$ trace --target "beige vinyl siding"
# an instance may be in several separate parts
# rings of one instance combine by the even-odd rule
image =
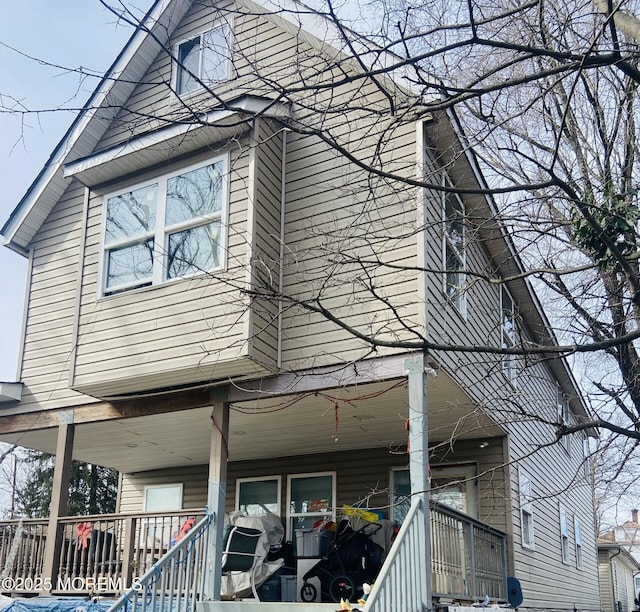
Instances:
[[[402,327],[404,323],[421,329],[421,322],[417,320],[415,271],[391,269],[371,263],[359,266],[360,260],[379,261],[410,267],[416,266],[415,227],[415,191],[411,188],[391,188],[383,180],[359,170],[344,158],[313,137],[292,137],[288,149],[287,164],[285,240],[288,256],[285,260],[285,293],[299,299],[313,300],[319,297],[322,305],[345,324],[360,332],[387,340],[416,338]],[[285,313],[283,328],[283,368],[294,368],[346,361],[365,356],[369,350],[366,344],[321,315],[306,312],[301,308],[290,308]],[[381,151],[383,161],[390,155],[386,169],[410,176],[415,162],[414,125],[402,125],[389,130],[388,150]],[[371,134],[364,135],[355,128],[346,136],[344,127],[356,118],[346,113],[342,121],[336,119],[334,136],[344,136],[343,145],[364,158]],[[374,286],[380,297],[371,294],[370,285]],[[398,319],[391,311],[396,308]]]
[[[78,262],[80,257],[83,216],[84,188],[74,180],[58,202],[39,231],[32,245],[32,259],[30,287],[25,320],[25,333],[20,378],[25,385],[19,410],[51,409],[82,404],[93,401],[93,399],[70,390],[68,384],[69,367],[72,357],[72,337],[76,299],[78,288]]]
[[[289,82],[298,74],[294,57],[298,46],[295,38],[270,22],[268,17],[260,16],[239,4],[224,2],[214,7],[201,3],[195,3],[173,33],[167,49],[161,51],[100,142],[98,149],[109,148],[148,131],[156,129],[176,120],[192,120],[194,110],[221,106],[220,101],[232,99],[244,94],[258,95],[273,94],[273,80],[285,77]],[[231,80],[213,85],[208,88],[214,97],[206,90],[198,90],[182,96],[182,101],[171,90],[175,77],[170,54],[174,53],[177,44],[210,29],[218,22],[228,22],[233,26],[234,74]]]
[[[392,453],[386,448],[285,457],[256,461],[228,462],[226,511],[235,511],[236,480],[240,478],[258,478],[262,476],[281,476],[282,488],[281,506],[284,518],[286,514],[287,476],[297,474],[330,471],[336,471],[336,506],[339,510],[344,505],[362,504],[368,507],[379,509],[388,517],[390,500],[389,489],[390,472],[394,468],[408,468],[408,456],[403,453]],[[495,439],[495,444],[480,452],[475,441],[459,441],[445,453],[436,450],[437,454],[446,456],[440,463],[447,465],[470,461],[476,462],[479,476],[477,486],[479,502],[479,519],[498,529],[503,529],[505,513],[504,488],[504,464],[499,439]],[[194,466],[187,469],[171,469],[123,475],[120,512],[142,512],[144,486],[159,484],[184,483],[184,508],[200,508],[206,506],[208,466]]]
[[[277,291],[280,278],[281,214],[283,147],[283,136],[277,125],[259,120],[254,131],[254,161],[253,224],[251,235],[252,252],[251,257],[252,285],[259,290],[268,289]],[[253,299],[247,336],[253,359],[274,368],[277,360],[278,332],[278,299]]]
[[[629,566],[621,555],[620,550],[615,548],[598,549],[598,565],[600,585],[601,608],[603,612],[618,612],[617,604],[620,603],[620,612],[631,612],[635,610],[634,575],[635,568]]]
[[[600,600],[601,610],[604,612],[617,612],[614,608],[614,601],[612,575],[612,570],[609,559],[609,550],[598,550],[598,566],[600,593]]]
[[[100,248],[103,223],[103,193],[93,193],[90,202],[85,265],[84,269],[74,385],[81,389],[96,389],[102,393],[118,394],[125,390],[150,388],[161,380],[167,385],[217,379],[225,376],[260,371],[251,363],[246,361],[248,354],[243,322],[247,309],[240,292],[246,268],[247,238],[246,216],[247,211],[248,148],[230,151],[229,214],[226,269],[211,275],[203,274],[101,298],[98,283],[98,267],[101,260]]]
[[[573,441],[570,455],[561,444],[555,444],[555,428],[543,424],[536,416],[551,422],[556,420],[556,382],[544,359],[533,357],[517,359],[518,376],[510,382],[502,372],[502,356],[478,352],[458,353],[433,351],[432,355],[477,404],[508,432],[508,456],[512,466],[506,494],[512,505],[511,515],[514,551],[513,566],[514,575],[521,580],[526,601],[535,601],[538,606],[598,608],[596,556],[592,538],[594,532],[592,489],[584,477],[582,451],[577,441]],[[501,346],[500,285],[477,281],[471,282],[466,294],[466,316],[461,315],[445,295],[443,253],[442,198],[436,193],[428,193],[426,211],[426,268],[434,271],[427,274],[427,327],[430,339],[435,342],[479,346]],[[522,547],[518,477],[518,469],[524,469],[532,481],[535,537],[535,550]],[[490,259],[478,231],[467,231],[466,270],[495,275],[495,263]],[[570,558],[568,565],[562,563],[560,546],[559,503],[566,509],[568,518]],[[577,513],[582,529],[583,569],[576,569],[573,516]],[[439,181],[439,171],[432,159],[429,168],[433,182]],[[470,211],[474,204],[468,197],[462,196]],[[519,322],[522,332],[527,336],[527,329]]]

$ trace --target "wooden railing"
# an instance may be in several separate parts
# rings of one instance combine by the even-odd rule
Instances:
[[[168,550],[177,538],[183,525],[191,518],[198,522],[204,515],[203,509],[161,513],[99,515],[61,518],[57,526],[62,535],[60,548],[56,551],[54,576],[45,575],[44,560],[48,520],[0,521],[0,592],[27,593],[120,594],[132,585],[136,578],[146,573]]]

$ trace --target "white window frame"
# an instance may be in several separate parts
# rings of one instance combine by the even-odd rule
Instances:
[[[181,510],[183,505],[183,483],[165,483],[167,484],[147,485],[144,487],[143,506],[143,512],[161,512],[168,511],[166,512]],[[148,492],[152,490],[158,490],[160,489],[173,490],[178,493],[179,503],[177,507],[154,509],[148,509]]]
[[[393,521],[397,523],[395,515],[396,511],[396,474],[401,473],[405,473],[409,474],[409,468],[405,467],[394,467],[396,468],[391,468],[390,473],[389,501],[390,509],[390,517]],[[407,497],[408,504],[410,505],[411,501],[411,492]]]
[[[582,444],[583,460],[583,466],[585,478],[590,479],[592,475],[591,472],[591,454],[589,438],[587,432],[583,432]]]
[[[521,529],[521,543],[523,547],[533,550],[535,549],[535,525],[533,501],[533,489],[531,479],[525,470],[520,467],[518,471],[519,479],[519,495],[520,507]],[[529,525],[527,530],[525,524]],[[527,538],[527,531],[529,537]]]
[[[335,520],[336,514],[336,495],[337,491],[336,482],[336,471],[327,471],[325,472],[316,472],[293,474],[287,475],[287,506],[286,510],[287,528],[287,538],[292,541],[295,536],[292,524],[294,518],[301,517],[316,517],[319,519],[325,518],[328,520]],[[311,512],[298,512],[292,513],[290,510],[291,507],[292,481],[306,478],[321,477],[323,476],[330,476],[332,480],[332,503],[330,507],[327,511]]]
[[[574,513],[574,527],[575,549],[575,560],[577,569],[582,569],[583,565],[583,554],[581,538],[581,524],[579,518]]]
[[[236,479],[236,494],[235,507],[236,511],[240,511],[240,491],[242,483],[256,482],[273,481],[277,481],[277,511],[272,513],[281,516],[282,483],[282,475],[272,475],[272,476],[240,478]]]
[[[442,194],[441,210],[443,226],[443,238],[442,251],[444,276],[443,283],[443,290],[448,299],[462,316],[466,318],[466,307],[467,303],[465,287],[466,283],[466,232],[465,221],[466,211],[464,203],[458,194],[444,190]],[[447,203],[449,198],[453,198],[459,209],[460,221],[462,228],[462,235],[459,240],[460,246],[456,244],[456,240],[449,230],[450,222],[457,219],[447,217]],[[459,286],[449,282],[449,277],[451,273],[448,269],[449,253],[454,258],[459,266],[453,273],[458,277]],[[443,186],[448,189],[452,186],[447,176],[443,174]]]
[[[166,484],[148,485],[144,486],[143,501],[143,512],[156,514],[169,513],[181,510],[184,502],[184,496],[183,483],[164,483]],[[151,547],[162,546],[166,547],[170,544],[174,534],[178,531],[180,518],[173,516],[165,516],[163,517],[150,518],[142,524],[146,525],[144,529],[146,541],[146,545]],[[179,504],[174,507],[168,507],[152,509],[148,508],[148,492],[154,490],[156,491],[162,489],[173,490],[179,500]]]
[[[218,21],[211,27],[194,34],[177,42],[174,47],[174,54],[172,82],[172,89],[177,97],[182,99],[203,90],[205,86],[216,85],[228,81],[233,78],[233,51],[234,45],[233,34],[233,23],[231,19],[226,21]],[[226,30],[223,36],[227,43],[226,53],[228,57],[223,57],[222,61],[226,62],[226,67],[225,76],[218,80],[206,80],[203,71],[203,61],[206,51],[204,46],[205,36],[217,30]],[[186,69],[180,64],[181,60],[180,53],[183,46],[196,40],[199,39],[198,71],[195,75],[200,82],[196,82],[196,86],[188,90],[180,91],[182,76]]]
[[[563,564],[568,565],[570,562],[569,537],[569,530],[568,525],[567,512],[561,502],[558,506],[559,510],[560,542],[561,548],[561,559]]]
[[[198,163],[159,175],[153,179],[131,184],[124,188],[103,194],[103,213],[101,235],[101,254],[99,288],[99,297],[107,297],[143,287],[154,286],[216,270],[225,270],[227,263],[227,243],[229,204],[229,154],[222,154]],[[221,210],[206,215],[194,217],[188,220],[171,225],[165,225],[166,197],[167,181],[172,178],[185,175],[191,172],[220,162],[222,168],[221,195]],[[206,271],[197,271],[181,276],[167,277],[166,253],[169,236],[187,230],[203,226],[216,221],[220,223],[218,265]],[[157,184],[156,197],[156,220],[155,227],[147,232],[107,243],[106,229],[107,225],[107,213],[109,200]],[[154,240],[152,267],[152,274],[148,280],[136,280],[107,287],[109,256],[110,252],[130,245],[134,245],[150,239]]]
[[[557,385],[556,392],[557,419],[560,426],[569,426],[571,422],[571,417],[569,401],[559,385]],[[571,454],[572,437],[571,434],[563,435],[560,441],[563,447],[570,456]]]
[[[506,287],[501,286],[500,297],[500,322],[501,344],[502,348],[511,349],[515,347],[518,342],[519,332],[517,324],[517,309],[516,304],[511,294]],[[517,362],[517,356],[514,354],[504,354],[502,357],[502,369],[503,373],[507,379],[513,382],[518,373]],[[511,308],[507,309],[505,297],[510,301]],[[510,323],[513,330],[509,330],[506,324],[507,319]],[[510,316],[508,318],[504,315],[508,312]]]

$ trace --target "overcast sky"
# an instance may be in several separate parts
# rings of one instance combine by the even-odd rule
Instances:
[[[75,116],[67,109],[76,108],[83,104],[97,83],[95,78],[83,79],[73,70],[82,67],[101,74],[109,67],[132,32],[132,28],[118,23],[116,17],[102,6],[98,0],[22,0],[12,4],[10,17],[0,20],[0,183],[2,187],[0,202],[0,227],[3,225],[32,182]],[[16,381],[16,365],[22,318],[26,270],[26,259],[4,247],[0,247],[0,381]],[[151,0],[135,0],[129,4],[141,12],[151,6]],[[7,113],[8,108],[44,111],[36,114]],[[42,60],[55,66],[44,65],[36,60]]]

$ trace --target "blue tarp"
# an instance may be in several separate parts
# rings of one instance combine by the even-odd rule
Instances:
[[[85,598],[43,597],[33,597],[35,598],[14,599],[7,607],[3,608],[2,612],[105,612],[114,604],[113,600],[97,600]]]

